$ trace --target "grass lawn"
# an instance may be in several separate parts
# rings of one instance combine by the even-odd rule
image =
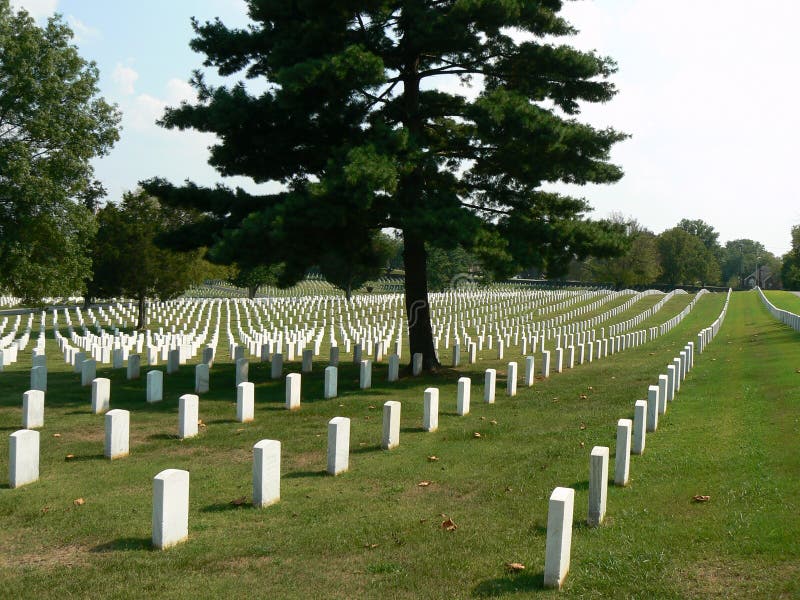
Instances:
[[[771,290],[764,292],[769,301],[778,308],[792,312],[796,314],[800,314],[800,296],[790,291],[783,291]]]
[[[210,393],[200,397],[200,417],[205,425],[197,439],[177,440],[177,396],[193,390],[193,365],[165,378],[165,402],[145,404],[145,381],[126,382],[124,370],[97,369],[112,380],[111,407],[131,410],[131,456],[111,462],[103,458],[103,417],[90,413],[90,392],[63,363],[52,340],[48,340],[49,389],[41,441],[41,480],[12,491],[0,475],[0,577],[3,597],[131,597],[422,598],[521,597],[558,594],[542,589],[548,496],[556,485],[576,488],[572,565],[562,594],[568,597],[795,597],[800,594],[800,335],[773,321],[754,293],[735,293],[723,329],[695,365],[643,454],[632,458],[630,487],[609,489],[607,523],[599,529],[586,528],[589,453],[593,445],[610,445],[612,472],[616,419],[633,416],[633,406],[676,354],[719,315],[725,294],[708,294],[672,332],[641,347],[553,376],[510,398],[504,395],[506,365],[483,355],[479,364],[444,370],[435,375],[386,383],[387,363],[373,366],[373,389],[359,391],[357,367],[341,364],[338,399],[322,400],[322,361],[314,363],[314,374],[303,376],[302,409],[294,414],[283,410],[284,381],[269,381],[269,364],[250,363],[250,380],[256,383],[256,422],[236,423],[233,366],[229,363],[214,364]],[[191,474],[189,541],[168,551],[150,548],[152,477],[165,468],[188,469]],[[281,502],[264,510],[250,507],[252,445],[265,437],[283,442]],[[19,363],[0,374],[0,429],[9,434],[20,427],[22,394],[29,386],[30,346]],[[324,475],[328,420],[336,415],[352,418],[350,472],[334,478]],[[382,403],[388,400],[402,401],[401,446],[389,452],[380,449]],[[421,430],[423,389],[440,387],[439,432],[426,433]],[[472,377],[472,413],[462,418],[455,414],[456,378]],[[483,404],[483,368],[498,368],[497,403]],[[686,305],[664,307],[651,321],[662,322]],[[0,444],[0,466],[8,465],[8,443]],[[507,572],[509,562],[525,564],[524,572]],[[708,503],[691,503],[694,494],[710,494]],[[458,526],[451,532],[441,527],[448,517]],[[299,362],[284,371],[299,371]]]

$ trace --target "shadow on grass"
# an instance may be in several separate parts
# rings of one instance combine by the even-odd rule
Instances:
[[[236,504],[232,502],[217,503],[206,506],[201,509],[201,512],[207,513],[226,512],[251,509],[255,508],[251,502],[245,501],[239,504]]]
[[[146,439],[153,440],[176,440],[181,438],[176,434],[160,433],[151,435]]]
[[[100,553],[122,551],[130,551],[153,550],[151,538],[132,538],[120,538],[94,547],[89,551],[96,553]]]
[[[577,491],[585,491],[589,489],[589,482],[590,481],[586,480],[584,481],[576,482],[566,487],[569,487]]]
[[[473,597],[487,598],[488,597],[496,597],[511,593],[519,592],[547,591],[544,585],[544,571],[534,574],[529,573],[513,574],[509,574],[503,577],[496,578],[487,580],[477,585],[472,592]]]
[[[374,452],[380,452],[382,449],[380,444],[372,444],[374,445],[361,446],[357,448],[349,450],[351,454],[362,454]]]
[[[319,470],[317,471],[298,471],[292,472],[282,475],[283,479],[307,478],[312,477],[323,477],[327,475],[327,470]]]
[[[424,433],[425,431],[424,427],[418,426],[420,427],[403,427],[400,429],[401,433]]]
[[[91,455],[77,455],[65,461],[69,463],[76,462],[86,461],[107,460],[104,454],[95,454]]]

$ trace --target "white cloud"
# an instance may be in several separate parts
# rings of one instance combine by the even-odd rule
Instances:
[[[130,95],[134,93],[134,85],[139,76],[137,71],[120,63],[117,63],[112,73],[112,80],[118,85],[120,92],[125,95]]]
[[[196,92],[188,82],[177,78],[171,78],[166,85],[167,90],[166,99],[166,103],[171,106],[175,106],[184,101],[191,102],[196,100],[197,96]]]
[[[74,34],[73,38],[76,43],[80,43],[99,38],[101,34],[99,30],[89,26],[74,16],[69,14],[66,19],[68,25]]]
[[[15,10],[23,9],[29,13],[34,19],[38,20],[49,17],[56,11],[58,4],[58,0],[11,0],[11,7]]]

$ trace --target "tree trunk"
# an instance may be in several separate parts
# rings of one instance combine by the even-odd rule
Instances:
[[[257,291],[259,286],[256,284],[257,285],[252,285],[248,286],[248,298],[252,300],[253,299],[255,298]]]
[[[410,351],[412,360],[415,353],[423,353],[423,369],[428,371],[433,370],[440,366],[434,350],[428,293],[426,262],[426,253],[423,239],[405,234],[403,253],[405,268],[405,294]]]
[[[346,300],[349,302],[351,299],[352,292],[350,283],[348,283],[345,288]]]
[[[140,295],[138,299],[138,313],[137,330],[141,330],[145,328],[147,324],[146,321],[146,298],[144,295]]]

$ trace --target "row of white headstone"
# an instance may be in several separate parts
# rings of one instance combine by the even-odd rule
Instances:
[[[777,308],[766,296],[761,289],[757,287],[757,291],[762,302],[773,317],[796,331],[800,331],[800,315],[791,312],[786,310]]]
[[[640,454],[644,453],[646,432],[655,432],[658,425],[658,417],[666,412],[668,403],[672,401],[680,388],[680,384],[694,364],[695,349],[701,354],[718,332],[725,318],[731,293],[730,289],[721,313],[711,325],[698,333],[696,342],[689,342],[667,368],[667,374],[658,375],[658,385],[649,386],[647,400],[637,400],[634,406],[634,419],[620,419],[617,424],[614,482],[616,486],[625,486],[629,483],[631,454]],[[545,557],[544,586],[552,588],[561,588],[568,573],[570,564],[574,501],[574,488],[556,487],[549,500]],[[605,517],[607,505],[607,493],[610,451],[608,447],[595,446],[591,451],[589,465],[589,500],[587,524],[594,527],[601,525]]]

